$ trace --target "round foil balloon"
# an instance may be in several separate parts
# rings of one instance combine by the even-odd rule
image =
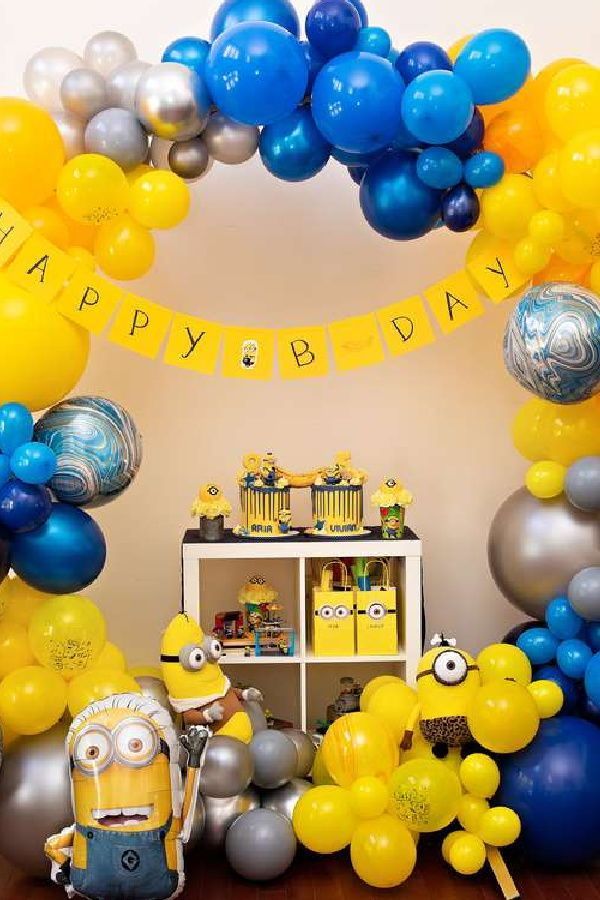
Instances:
[[[51,488],[59,501],[79,506],[100,506],[108,503],[128,487],[138,472],[142,458],[142,444],[141,437],[130,414],[116,403],[98,396],[82,396],[66,400],[51,408],[36,424],[35,439],[49,446],[57,454],[57,470],[50,483]]]

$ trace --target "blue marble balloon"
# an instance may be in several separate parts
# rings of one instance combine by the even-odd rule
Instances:
[[[142,441],[132,417],[118,404],[99,396],[82,396],[65,400],[53,407],[35,424],[35,440],[44,443],[54,451],[57,457],[57,469],[49,484],[58,500],[75,506],[97,507],[108,503],[128,487],[138,472],[142,458]]]
[[[504,339],[504,360],[509,373],[525,388],[541,398],[560,404],[570,404],[585,400],[600,390],[600,299],[592,292],[578,285],[559,283],[545,283],[528,290],[510,316]]]

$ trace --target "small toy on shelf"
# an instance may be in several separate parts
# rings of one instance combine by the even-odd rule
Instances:
[[[238,601],[244,608],[246,625],[248,632],[252,633],[257,627],[261,627],[263,623],[268,618],[269,606],[277,601],[279,594],[262,576],[252,576],[240,589],[238,595]]]
[[[204,483],[200,488],[191,510],[191,516],[199,516],[199,528],[201,538],[206,541],[219,541],[223,539],[224,533],[224,518],[231,516],[232,508],[230,503],[224,496],[222,490],[219,486],[213,483]]]
[[[378,489],[371,497],[371,505],[380,508],[382,533],[383,539],[401,539],[404,532],[406,507],[413,503],[413,495],[406,489],[398,478],[391,477],[384,480]]]
[[[369,533],[363,526],[364,505],[363,500],[363,486],[368,477],[365,471],[353,467],[350,453],[345,450],[336,454],[333,464],[319,471],[311,486],[313,526],[308,533],[317,536],[330,538],[354,536]]]
[[[290,496],[290,483],[279,469],[273,453],[269,452],[261,457],[256,454],[245,454],[242,463],[243,467],[238,477],[242,518],[242,523],[234,529],[235,534],[241,537],[262,538],[274,538],[289,537],[298,533],[291,528]]]

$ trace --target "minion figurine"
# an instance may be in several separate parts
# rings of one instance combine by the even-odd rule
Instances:
[[[214,733],[235,738],[245,743],[251,742],[253,732],[250,718],[242,705],[242,700],[262,701],[262,694],[255,687],[242,691],[234,689],[218,664],[223,652],[221,642],[212,635],[205,635],[198,623],[185,614],[179,614],[169,624],[164,634],[161,647],[161,660],[163,677],[169,693],[169,701],[176,712],[183,714],[184,725],[208,725]]]
[[[414,730],[418,721],[423,738],[433,746],[433,754],[440,759],[447,757],[449,747],[461,747],[474,741],[467,723],[467,713],[473,699],[481,684],[479,668],[475,660],[463,650],[455,649],[455,641],[436,635],[432,641],[433,648],[422,657],[417,670],[417,703],[410,713],[401,747],[406,750],[411,749]]]
[[[185,787],[183,791],[177,738],[169,713],[155,700],[136,694],[118,694],[90,704],[73,720],[66,739],[72,782],[72,796],[75,824],[46,840],[45,853],[52,862],[52,879],[64,887],[70,897],[78,895],[93,900],[164,900],[178,896],[184,885],[182,846],[189,838],[195,811],[199,777],[209,733],[207,728],[195,728],[181,740],[188,751],[188,765]]]

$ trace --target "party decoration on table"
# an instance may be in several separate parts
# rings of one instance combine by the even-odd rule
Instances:
[[[398,478],[391,477],[383,480],[379,488],[371,497],[371,505],[380,508],[382,535],[383,539],[401,539],[404,531],[406,507],[412,504],[414,498]]]
[[[224,497],[222,489],[218,485],[209,482],[200,486],[197,497],[192,505],[191,514],[199,517],[199,529],[202,540],[216,541],[221,540],[224,534],[224,518],[231,516],[232,508],[230,502]]]

